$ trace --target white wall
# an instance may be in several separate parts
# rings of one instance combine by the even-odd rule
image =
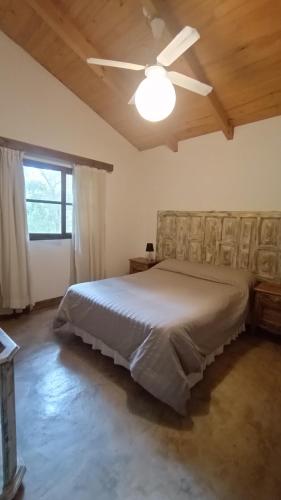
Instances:
[[[135,221],[140,219],[139,187],[141,171],[138,167],[139,153],[123,138],[86,105],[4,34],[0,31],[0,66],[1,70],[0,87],[0,135],[108,162],[114,163],[114,172],[107,176],[106,238],[107,242],[106,267],[108,276],[125,273],[128,269],[127,259],[137,253],[139,231]],[[68,283],[70,241],[50,241],[48,242],[31,242],[31,260],[33,280],[35,287],[35,300],[41,300],[63,294]]]
[[[281,116],[235,128],[235,138],[231,141],[227,141],[222,133],[214,133],[179,143],[179,153],[171,153],[167,148],[161,147],[142,153],[143,173],[147,182],[146,189],[146,212],[144,216],[144,231],[142,239],[155,241],[156,223],[156,214],[158,210],[281,210]]]
[[[125,273],[128,269],[127,259],[132,256],[143,255],[145,241],[155,241],[157,210],[173,209],[187,210],[281,210],[281,117],[271,119],[236,128],[234,141],[227,141],[221,132],[181,142],[178,153],[172,153],[165,146],[140,153],[26,53],[0,32],[0,135],[114,163],[114,173],[107,176],[107,242],[106,263],[108,276]],[[32,270],[36,301],[62,295],[68,283],[69,261],[69,241],[50,241],[46,242],[31,242]]]

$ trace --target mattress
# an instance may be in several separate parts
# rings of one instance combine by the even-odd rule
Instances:
[[[55,330],[74,332],[93,346],[100,342],[101,349],[109,353],[129,370],[134,380],[155,396],[172,407],[181,414],[186,413],[186,402],[190,395],[190,390],[196,381],[200,380],[207,364],[228,343],[240,333],[243,328],[248,308],[249,292],[252,282],[252,276],[247,272],[203,264],[194,264],[169,259],[142,273],[70,286],[60,305],[54,324]]]

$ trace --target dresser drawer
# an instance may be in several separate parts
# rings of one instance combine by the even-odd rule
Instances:
[[[271,308],[272,309],[276,309],[281,311],[281,296],[275,295],[266,294],[262,294],[260,298],[262,306],[263,307]]]

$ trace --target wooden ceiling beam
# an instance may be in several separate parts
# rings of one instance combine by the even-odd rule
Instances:
[[[182,27],[172,18],[172,14],[167,6],[167,2],[163,0],[140,0],[140,2],[150,19],[157,17],[162,18],[166,26],[166,32],[169,38],[172,39],[179,32]],[[209,104],[220,128],[228,140],[232,140],[234,133],[234,129],[219,99],[215,89],[208,95],[205,98]],[[199,80],[208,83],[205,73],[194,51],[191,48],[181,56],[185,59],[193,73],[194,77]]]
[[[93,57],[100,58],[101,56],[92,44],[88,41],[67,16],[63,13],[61,9],[50,0],[25,0],[26,2],[35,12],[63,41],[85,64],[88,57]],[[95,75],[98,78],[123,100],[126,101],[126,95],[120,91],[120,85],[115,84],[113,80],[108,77],[104,68],[96,65],[88,65]]]
[[[166,146],[173,152],[178,152],[178,142],[176,138],[172,135],[168,137],[166,141]]]

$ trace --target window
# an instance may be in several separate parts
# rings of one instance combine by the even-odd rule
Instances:
[[[72,172],[69,168],[61,166],[33,160],[24,159],[23,164],[24,170],[26,197],[28,228],[31,241],[32,240],[60,239],[71,238],[72,228]]]

